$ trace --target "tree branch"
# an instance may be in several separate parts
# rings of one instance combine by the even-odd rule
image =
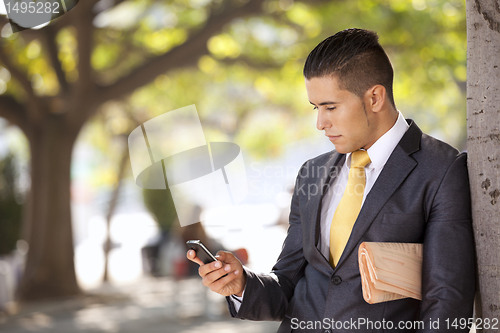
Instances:
[[[226,5],[223,11],[218,14],[212,14],[207,21],[204,27],[185,42],[166,53],[149,60],[147,62],[113,84],[98,90],[95,101],[98,105],[107,100],[117,98],[147,84],[156,78],[158,74],[172,69],[186,66],[195,63],[200,56],[208,53],[207,44],[208,39],[223,28],[226,24],[236,18],[258,13],[262,11],[262,6],[263,0],[252,0],[239,7],[235,7]]]
[[[83,101],[82,97],[87,96],[92,80],[91,75],[92,77],[91,57],[93,41],[93,33],[94,29],[92,23],[92,15],[90,14],[91,8],[87,3],[80,1],[78,5],[82,7],[87,6],[87,8],[80,8],[80,14],[75,19],[75,26],[77,31],[78,53],[78,79],[75,90],[77,94],[76,102],[81,102]]]
[[[298,2],[303,2],[309,5],[319,5],[332,2],[332,0],[294,0]],[[344,0],[337,0],[334,2],[342,2],[346,0]]]
[[[13,64],[5,53],[5,42],[0,43],[0,60],[3,64],[9,71],[14,78],[18,81],[24,90],[29,96],[30,98],[35,96],[35,95],[30,82],[27,78],[25,73],[24,73]]]
[[[26,134],[28,131],[27,114],[25,108],[19,103],[11,96],[7,95],[2,95],[0,98],[0,116],[6,119],[13,124],[17,126]]]
[[[78,72],[78,78],[71,92],[70,104],[72,108],[69,117],[69,122],[76,128],[80,128],[95,108],[90,105],[94,103],[89,97],[93,95],[96,87],[93,77],[91,62],[91,56],[93,45],[93,37],[94,27],[92,23],[94,15],[91,10],[96,0],[90,1],[79,1],[78,8],[73,10],[78,15],[74,15],[73,23],[77,32],[78,54],[78,62],[77,66]],[[70,12],[66,15],[72,14]]]
[[[66,80],[65,74],[62,68],[61,62],[59,61],[58,54],[58,48],[55,41],[56,37],[56,33],[52,26],[48,26],[43,29],[44,35],[44,39],[45,43],[52,66],[55,72],[58,79],[59,84],[64,94],[68,93],[69,87],[68,83]]]
[[[27,79],[27,75],[18,68],[11,62],[9,58],[5,53],[5,42],[0,40],[0,60],[3,64],[9,71],[14,78],[18,81],[23,89],[26,93],[28,98],[27,98],[25,106],[27,111],[27,115],[30,119],[30,121],[36,122],[40,121],[42,114],[42,110],[39,106],[39,98],[35,94],[31,85],[31,82]]]
[[[261,70],[274,69],[279,68],[284,65],[282,64],[284,63],[268,62],[263,62],[265,61],[260,62],[247,56],[240,56],[236,58],[226,58],[218,60],[221,63],[227,65],[234,65],[239,63],[242,62],[246,64],[250,67],[254,69]]]
[[[79,14],[78,8],[78,4],[74,9],[67,13],[55,19],[51,22],[49,26],[50,26],[56,31],[58,31],[64,28],[72,23],[75,17]],[[79,4],[82,2],[83,1],[79,1]]]
[[[124,69],[130,67],[127,65],[130,61],[130,57],[143,58],[147,58],[148,56],[147,51],[143,48],[134,44],[133,41],[133,36],[135,32],[140,28],[138,26],[134,28],[123,32],[124,35],[123,42],[120,46],[123,51],[123,55],[116,60],[112,66],[99,72],[99,76],[97,76],[95,80],[97,84],[101,83],[99,80],[100,76],[104,76],[108,77],[117,75],[113,73],[121,73]],[[101,43],[107,43],[106,39],[98,42]],[[102,81],[102,85],[106,85],[106,83]],[[111,44],[114,40],[110,39]],[[112,73],[112,76],[107,74]],[[107,80],[115,81],[111,79]]]
[[[81,15],[81,12],[85,10],[93,16],[99,13],[93,13],[92,11],[93,7],[101,0],[80,0],[75,8],[70,11],[64,15],[61,16],[53,21],[51,25],[54,29],[54,30],[58,31],[69,25],[72,25],[77,16]],[[113,7],[127,0],[115,0]],[[83,3],[87,3],[86,4],[84,9]]]
[[[104,246],[105,262],[104,267],[104,271],[103,282],[109,281],[109,254],[111,250],[112,246],[111,237],[111,220],[115,213],[119,197],[122,190],[123,181],[127,168],[130,164],[129,159],[129,152],[127,139],[127,135],[124,134],[120,136],[123,141],[122,155],[118,169],[117,180],[115,184],[112,192],[111,199],[108,206],[109,207],[108,212],[106,218],[106,240]]]
[[[127,0],[114,0],[113,4],[111,6],[110,4],[105,2],[100,2],[99,4],[99,0],[97,0],[93,6],[93,9],[96,14],[100,14],[99,13],[110,9],[117,6]]]

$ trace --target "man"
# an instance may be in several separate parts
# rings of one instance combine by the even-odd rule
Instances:
[[[422,133],[413,121],[405,120],[395,105],[392,92],[393,74],[392,66],[375,33],[360,29],[346,29],[324,40],[310,54],[305,62],[304,73],[309,100],[317,112],[317,129],[324,131],[335,146],[335,150],[305,162],[299,171],[292,200],[288,233],[280,255],[270,275],[257,274],[245,267],[229,252],[220,252],[217,262],[199,266],[199,272],[205,286],[227,297],[231,316],[253,320],[282,320],[279,332],[341,332],[406,331],[433,332],[454,330],[452,323],[472,317],[472,307],[475,290],[474,246],[471,228],[470,198],[465,154],[440,141]],[[370,305],[363,300],[357,253],[362,241],[385,242],[423,243],[422,301],[409,298]],[[194,252],[188,251],[188,258],[201,264]]]

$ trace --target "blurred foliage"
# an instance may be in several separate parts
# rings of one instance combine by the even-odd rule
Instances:
[[[247,152],[258,158],[279,156],[284,143],[299,140],[315,133],[315,115],[308,102],[302,75],[303,64],[310,50],[322,40],[340,30],[351,27],[367,28],[378,32],[381,43],[389,54],[395,69],[395,81],[394,86],[397,106],[407,118],[413,118],[423,130],[461,148],[465,149],[466,117],[465,82],[466,78],[466,44],[465,7],[463,1],[427,0],[415,0],[411,1],[393,0],[379,1],[362,0],[358,1],[333,1],[317,6],[291,1],[266,1],[266,15],[235,20],[220,34],[211,38],[208,44],[210,54],[199,58],[198,68],[181,69],[160,75],[155,82],[134,93],[129,100],[135,109],[148,110],[151,117],[185,105],[196,103],[205,128],[210,127],[219,132],[219,136],[237,143]],[[176,13],[165,7],[170,16]],[[207,140],[212,140],[208,131]]]
[[[283,144],[309,137],[317,132],[314,125],[316,115],[308,101],[302,74],[303,64],[310,50],[322,40],[340,30],[351,27],[367,28],[378,32],[381,43],[389,54],[395,69],[395,97],[397,106],[407,118],[413,118],[424,131],[464,149],[466,133],[466,39],[465,4],[463,0],[382,0],[326,1],[315,4],[290,0],[271,0],[264,2],[262,15],[237,18],[207,42],[209,54],[201,56],[195,67],[181,68],[164,73],[159,69],[157,79],[120,101],[111,101],[101,106],[101,112],[91,120],[81,135],[81,139],[88,140],[104,152],[108,162],[100,163],[91,179],[98,186],[112,183],[119,157],[112,137],[131,130],[130,114],[142,122],[168,111],[196,103],[207,141],[229,140],[235,142],[255,158],[277,157],[282,153]],[[112,83],[143,63],[180,45],[202,28],[211,10],[216,10],[223,0],[127,0],[112,8],[100,12],[95,19],[94,46],[92,55],[93,77],[101,84]],[[60,90],[47,54],[40,41],[24,39],[21,34],[11,34],[3,27],[2,34],[6,51],[16,55],[17,65],[26,68],[36,93],[40,95],[56,95]],[[77,30],[69,25],[57,34],[58,55],[68,81],[73,82],[78,79],[77,60]],[[3,66],[0,70],[0,92],[22,97],[21,89]]]
[[[162,231],[168,231],[174,226],[174,222],[177,220],[177,216],[174,204],[169,190],[159,190],[143,189],[143,196],[145,205],[150,212],[152,213]]]
[[[22,215],[21,193],[18,189],[17,183],[19,176],[16,166],[16,162],[13,154],[9,152],[0,162],[0,255],[10,254],[16,247],[16,242],[20,239]]]

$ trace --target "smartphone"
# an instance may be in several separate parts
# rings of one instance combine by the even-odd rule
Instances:
[[[205,264],[218,260],[215,257],[200,240],[188,240],[186,243],[189,249],[193,249],[196,253],[197,257]]]

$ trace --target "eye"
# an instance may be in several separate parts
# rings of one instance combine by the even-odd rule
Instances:
[[[336,107],[326,107],[328,108],[326,109],[331,111],[336,109]]]
[[[317,110],[318,108],[319,107],[315,106],[314,105],[313,110]]]

